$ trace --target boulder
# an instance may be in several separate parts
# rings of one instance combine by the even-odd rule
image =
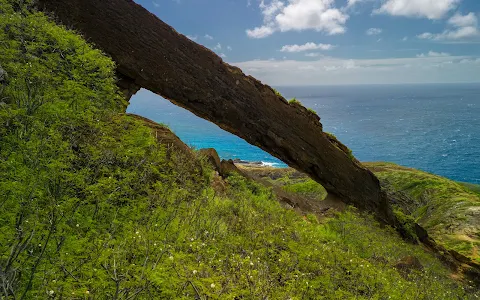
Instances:
[[[209,163],[213,166],[214,170],[218,172],[220,175],[221,171],[221,161],[219,156],[216,150],[212,148],[204,148],[206,149],[201,149],[199,150],[199,154],[205,157]]]
[[[227,177],[231,174],[233,173],[237,173],[247,178],[249,178],[249,177],[237,168],[232,159],[228,160],[222,160],[221,163],[221,171],[220,173],[223,178]]]

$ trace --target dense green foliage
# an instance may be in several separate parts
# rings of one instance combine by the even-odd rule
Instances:
[[[417,247],[405,244],[392,230],[380,228],[371,218],[348,211],[322,225],[311,218],[306,221],[293,212],[281,208],[271,191],[241,177],[233,175],[227,179],[225,194],[218,194],[210,185],[213,172],[201,162],[167,150],[156,141],[149,128],[140,121],[123,114],[126,103],[116,90],[113,63],[99,51],[95,50],[77,35],[48,21],[42,14],[30,10],[23,0],[0,0],[0,63],[9,74],[9,81],[0,98],[0,298],[13,299],[278,299],[465,299],[471,296],[448,277],[448,272],[436,259]],[[406,276],[395,269],[392,265],[406,254],[421,258],[425,269]]]
[[[287,181],[287,183],[283,186],[284,190],[312,198],[316,199],[321,200],[325,199],[327,193],[325,189],[321,185],[309,178],[306,178],[302,180],[297,180],[293,182]]]
[[[367,164],[383,182],[387,189],[399,191],[407,196],[404,201],[400,194],[394,205],[405,214],[412,217],[429,231],[434,238],[446,246],[474,259],[480,260],[479,252],[480,248],[480,199],[479,194],[475,192],[475,185],[458,183],[439,176],[389,163],[372,163]]]

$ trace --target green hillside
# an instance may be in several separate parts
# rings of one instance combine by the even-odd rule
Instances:
[[[280,205],[271,189],[237,175],[219,179],[205,161],[195,154],[177,151],[158,142],[147,123],[124,113],[127,104],[117,89],[113,62],[74,33],[52,23],[42,14],[34,11],[28,0],[0,0],[0,65],[8,74],[0,89],[0,299],[475,299],[479,296],[466,283],[455,280],[441,262],[418,246],[404,243],[393,229],[379,226],[371,216],[360,214],[351,208],[320,224],[312,214],[304,218]],[[421,263],[410,266],[398,263],[413,256]],[[292,187],[292,192],[311,192],[311,185]]]
[[[392,191],[397,202],[393,204],[404,213],[412,216],[420,224],[425,227],[434,238],[448,248],[453,249],[480,262],[480,196],[476,190],[478,186],[470,184],[461,184],[445,178],[410,168],[403,167],[390,163],[366,163],[383,182],[386,189]]]

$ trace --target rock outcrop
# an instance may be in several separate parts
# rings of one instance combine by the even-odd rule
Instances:
[[[123,80],[128,79],[122,88],[128,97],[137,87],[142,87],[160,95],[178,105],[259,147],[293,167],[304,172],[320,183],[331,193],[335,194],[346,202],[375,213],[381,219],[388,223],[394,222],[386,196],[382,193],[378,178],[336,146],[323,134],[320,118],[300,105],[289,104],[284,98],[276,94],[273,89],[250,76],[246,76],[239,68],[226,64],[213,52],[182,35],[142,7],[130,0],[37,0],[39,8],[54,14],[58,21],[79,31],[112,57],[118,64],[117,70]]]
[[[181,140],[171,130],[165,126],[157,123],[147,118],[138,115],[132,114],[127,114],[131,117],[141,121],[152,130],[152,132],[159,144],[165,145],[167,152],[180,152],[188,157],[193,158],[195,157],[190,147]]]
[[[206,148],[204,149],[200,149],[199,152],[200,155],[205,157],[210,164],[216,172],[217,171],[220,175],[221,171],[221,160],[216,150],[212,148]]]

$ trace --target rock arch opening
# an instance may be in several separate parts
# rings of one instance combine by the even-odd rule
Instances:
[[[118,63],[119,84],[128,97],[142,86],[181,107],[260,148],[281,160],[290,166],[307,174],[326,188],[328,192],[337,196],[346,202],[376,214],[378,218],[392,224],[394,220],[387,198],[381,190],[378,179],[367,169],[346,154],[341,144],[323,133],[319,117],[300,105],[289,103],[271,88],[252,77],[244,74],[239,68],[226,64],[213,52],[178,33],[171,27],[139,5],[130,0],[38,0],[39,7],[54,14],[60,22],[77,30],[112,57]]]

